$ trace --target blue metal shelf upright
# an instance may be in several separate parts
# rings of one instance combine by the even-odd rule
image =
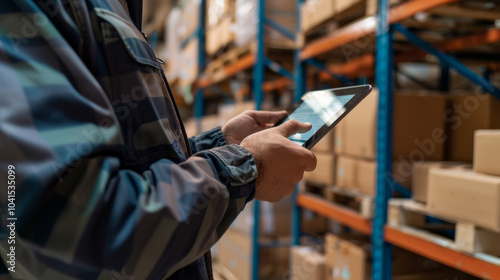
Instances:
[[[489,81],[490,73],[487,68],[482,75],[476,74],[453,57],[444,53],[434,46],[422,40],[412,32],[397,22],[409,17],[419,12],[455,2],[458,0],[437,0],[433,1],[413,0],[400,5],[391,14],[389,6],[389,0],[378,0],[378,12],[376,16],[376,26],[372,27],[368,22],[375,22],[373,18],[368,18],[338,32],[343,35],[333,34],[324,40],[318,40],[311,44],[295,51],[295,101],[299,99],[306,90],[305,84],[306,78],[306,63],[327,73],[332,77],[341,81],[345,84],[352,84],[351,80],[339,73],[331,73],[330,69],[311,57],[321,54],[374,32],[376,36],[375,69],[375,84],[379,91],[378,117],[377,128],[377,188],[375,200],[375,217],[371,224],[372,258],[372,271],[371,280],[387,280],[392,279],[392,245],[387,240],[397,244],[405,244],[402,240],[396,240],[395,236],[399,234],[393,230],[387,236],[386,227],[388,201],[392,195],[393,189],[408,197],[408,192],[394,182],[387,179],[387,174],[391,174],[392,164],[392,123],[394,75],[395,61],[393,45],[395,31],[400,33],[410,42],[426,52],[438,58],[441,65],[440,91],[448,90],[450,68],[481,87],[485,91],[500,99],[500,90]],[[316,198],[300,195],[296,189],[293,195],[294,206],[292,227],[293,239],[293,245],[298,245],[300,236],[300,205],[306,205],[310,209],[327,216],[340,219],[343,223],[352,225],[363,232],[370,234],[366,220],[359,218],[355,221],[341,213],[333,206]],[[460,38],[447,44],[444,49],[453,50],[492,42],[497,37],[484,35],[490,33],[497,35],[498,30],[490,29],[484,34],[480,34],[472,40]],[[450,262],[442,256],[457,254],[453,251],[448,252],[443,247],[435,259],[444,263]],[[300,12],[297,16],[297,32],[300,33]],[[476,260],[468,260],[465,266],[472,267]],[[357,32],[346,39],[347,30]],[[468,268],[466,271],[478,274],[479,270],[475,271]],[[306,0],[298,0],[299,7]],[[363,64],[365,68],[370,64]]]

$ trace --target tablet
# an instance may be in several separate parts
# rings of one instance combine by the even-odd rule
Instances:
[[[360,85],[354,86],[339,88],[308,92],[302,96],[301,100],[295,105],[295,109],[281,120],[274,125],[277,126],[289,120],[294,119],[303,122],[307,122],[312,124],[312,128],[307,133],[295,134],[289,137],[289,139],[303,146],[309,150],[323,137],[363,99],[365,98],[372,89],[371,85]]]

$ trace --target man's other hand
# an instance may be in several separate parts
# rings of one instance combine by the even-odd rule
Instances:
[[[222,127],[222,131],[227,143],[230,144],[237,144],[239,145],[244,138],[254,133],[259,132],[263,130],[271,127],[286,115],[286,111],[276,111],[278,112],[262,111],[248,110],[235,117],[230,120]]]
[[[256,187],[255,198],[260,200],[276,202],[293,192],[295,184],[301,180],[305,171],[311,171],[315,169],[317,163],[316,158],[312,152],[287,138],[292,135],[298,133],[303,133],[311,129],[311,125],[294,120],[290,120],[279,126],[275,127],[252,134],[245,138],[240,144],[251,152],[256,162],[258,170],[258,175],[256,183]]]

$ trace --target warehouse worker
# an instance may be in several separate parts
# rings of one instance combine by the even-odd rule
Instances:
[[[291,193],[305,170],[314,170],[317,161],[312,153],[287,139],[292,134],[310,129],[310,125],[292,121],[275,128],[266,129],[284,116],[284,112],[245,112],[223,126],[187,140],[176,106],[160,65],[140,30],[142,2],[133,0],[1,0],[0,5],[0,173],[2,208],[0,240],[1,274],[20,279],[211,279],[210,248],[224,233],[248,201],[254,199],[277,201]]]

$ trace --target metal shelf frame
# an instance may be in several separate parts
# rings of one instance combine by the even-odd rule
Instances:
[[[484,44],[500,41],[500,29],[491,29],[484,33],[451,40],[434,46],[422,40],[415,34],[398,23],[403,20],[417,13],[452,3],[458,0],[437,0],[433,1],[413,0],[390,9],[388,0],[378,0],[378,12],[376,16],[369,17],[347,26],[328,36],[317,40],[305,46],[301,51],[297,51],[295,77],[296,87],[295,96],[296,102],[305,91],[306,71],[305,66],[306,62],[312,62],[313,66],[322,69],[320,80],[331,79],[332,76],[346,83],[359,76],[360,69],[366,75],[375,74],[375,83],[379,90],[377,150],[377,188],[375,202],[375,217],[371,223],[356,215],[316,197],[305,194],[299,194],[297,188],[294,193],[293,228],[293,244],[298,246],[300,235],[300,208],[308,209],[371,236],[372,244],[372,280],[385,280],[392,279],[392,244],[406,249],[477,276],[497,279],[495,275],[500,275],[500,268],[483,261],[400,232],[395,229],[386,227],[387,215],[387,203],[392,194],[394,183],[386,180],[386,174],[391,174],[392,162],[392,125],[393,93],[395,64],[399,62],[411,61],[429,54],[436,56],[441,64],[441,76],[439,90],[444,91],[448,90],[450,69],[454,70],[478,85],[486,92],[500,99],[500,90],[489,82],[493,69],[498,70],[498,66],[492,63],[486,67],[481,76],[475,73],[446,52],[465,49]],[[366,54],[345,64],[326,67],[313,59],[317,56],[371,34],[376,34],[376,55]],[[396,56],[393,51],[394,30],[400,33],[419,48]]]
[[[199,58],[198,64],[199,68],[194,107],[196,122],[197,120],[197,131],[201,133],[201,119],[204,114],[204,97],[203,93],[204,89],[232,76],[239,72],[253,67],[253,89],[255,105],[256,110],[261,110],[261,106],[264,98],[264,89],[272,90],[274,88],[283,86],[287,83],[282,83],[274,84],[273,82],[265,83],[264,76],[266,67],[283,76],[288,79],[294,79],[294,75],[279,64],[265,56],[265,24],[278,31],[289,39],[295,42],[295,31],[290,31],[276,22],[269,19],[265,16],[265,0],[256,0],[257,6],[257,32],[256,37],[257,49],[255,54],[248,54],[235,63],[226,66],[222,77],[216,77],[200,78],[205,66],[205,22],[206,0],[201,0],[200,8],[199,23],[197,30],[186,39],[182,44],[184,47],[191,39],[198,38],[199,42],[198,54]],[[261,247],[278,246],[282,246],[285,244],[277,243],[264,243],[260,242],[260,204],[258,200],[254,201],[254,227],[252,231],[252,279],[257,280],[259,269],[259,253]],[[291,244],[287,242],[287,247]]]

